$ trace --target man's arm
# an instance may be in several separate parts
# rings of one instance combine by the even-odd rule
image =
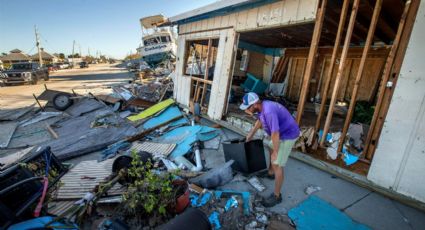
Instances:
[[[260,127],[261,129],[262,124],[261,124],[260,120],[257,120],[254,126],[251,130],[246,137],[246,140],[247,142],[250,141],[255,134]]]
[[[271,139],[273,147],[273,151],[271,155],[271,159],[273,163],[277,158],[278,154],[278,153],[280,142],[280,136],[279,132],[273,132],[271,135]]]

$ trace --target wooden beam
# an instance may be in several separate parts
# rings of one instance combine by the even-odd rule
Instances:
[[[378,118],[383,121],[384,117],[379,117],[381,111],[381,107],[384,101],[384,96],[386,89],[386,85],[392,72],[392,68],[394,63],[396,53],[397,53],[400,43],[401,37],[403,33],[404,28],[406,24],[406,18],[408,14],[411,5],[411,1],[407,1],[405,5],[399,24],[396,36],[386,62],[384,69],[383,74],[378,93],[378,98],[376,103],[374,112],[366,140],[365,144],[365,148],[364,152],[366,153],[366,159],[372,159],[373,154],[374,150],[370,152],[372,137],[375,132],[380,132],[381,127],[377,128]],[[414,22],[409,20],[409,26],[412,27]],[[403,43],[407,43],[409,41],[404,39]],[[385,102],[389,104],[389,101]],[[376,146],[376,143],[373,144]],[[408,44],[402,44],[407,45]],[[398,61],[401,62],[401,60]]]
[[[338,93],[339,87],[345,66],[351,38],[356,20],[356,17],[360,0],[354,0],[351,13],[350,20],[348,26],[343,48],[340,60],[332,94],[329,110],[327,115],[325,124],[323,134],[319,145],[323,147],[325,142],[327,133],[328,133],[333,114],[334,108],[336,101]]]
[[[341,152],[349,126],[351,122],[354,111],[355,105],[356,105],[357,95],[362,77],[364,68],[370,47],[374,37],[374,34],[381,9],[382,5],[382,0],[377,0],[373,11],[373,15],[371,21],[365,45],[362,56],[360,62],[358,71],[355,80],[354,87],[352,92],[351,99],[342,132],[339,142],[337,152]]]
[[[213,54],[212,47],[212,39],[209,39],[208,42],[207,56],[206,65],[205,73],[204,78],[206,80],[208,80],[209,70],[210,64],[211,66],[212,56],[212,52]],[[207,83],[204,82],[203,85],[203,89],[200,104],[201,106],[203,103],[206,95],[207,89]]]
[[[300,97],[297,109],[297,115],[296,120],[299,125],[301,120],[308,91],[310,80],[313,72],[314,64],[316,57],[318,47],[320,40],[321,32],[325,15],[327,0],[322,0],[321,5],[317,12],[316,21],[313,33],[310,49],[307,61],[307,65],[304,77],[303,78],[303,82],[301,90]]]
[[[315,133],[319,130],[321,122],[321,120],[325,110],[328,93],[333,73],[334,65],[336,62],[336,60],[339,48],[342,35],[344,28],[350,0],[344,0],[340,17],[337,34],[331,57],[330,65],[327,76],[325,79],[323,88],[323,92],[321,96],[321,103],[320,108],[316,122],[315,129]],[[325,62],[324,65],[326,64]]]

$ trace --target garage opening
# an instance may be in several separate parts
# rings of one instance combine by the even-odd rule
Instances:
[[[297,120],[302,130],[302,135],[295,146],[304,153],[363,175],[367,175],[382,125],[382,116],[388,108],[385,99],[387,90],[396,87],[387,81],[397,77],[390,72],[400,63],[394,61],[398,48],[403,41],[403,34],[409,9],[411,3],[403,0],[329,1],[322,0],[319,5],[316,22],[269,29],[239,32],[239,40],[225,118],[230,123],[248,131],[251,126],[245,125],[256,120],[255,115],[249,115],[238,109],[245,92],[256,92],[264,100],[271,100],[283,104]]]

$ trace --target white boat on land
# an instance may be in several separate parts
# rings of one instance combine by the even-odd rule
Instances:
[[[154,65],[159,63],[167,59],[174,59],[176,52],[177,48],[176,43],[176,36],[174,32],[172,27],[168,26],[161,26],[160,28],[157,26],[163,25],[167,23],[167,19],[162,15],[156,15],[139,19],[142,27],[142,45],[137,49],[140,55],[142,60],[146,62],[150,65]]]

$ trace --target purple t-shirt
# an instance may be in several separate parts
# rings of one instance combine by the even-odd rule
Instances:
[[[263,128],[265,132],[269,135],[274,132],[280,132],[280,140],[288,140],[298,138],[300,130],[298,125],[294,119],[286,108],[280,104],[276,102],[266,100],[262,102],[262,111],[259,116]]]

